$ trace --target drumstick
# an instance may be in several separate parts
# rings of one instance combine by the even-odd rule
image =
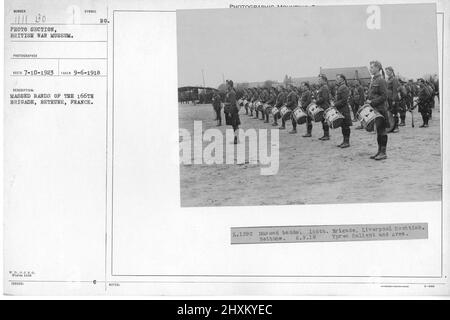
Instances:
[[[411,112],[412,121],[411,125],[412,123],[412,128],[414,128],[414,118],[413,111],[411,108],[410,112]]]

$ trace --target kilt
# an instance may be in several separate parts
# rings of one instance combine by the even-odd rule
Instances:
[[[344,121],[343,119],[344,124],[348,126],[352,126],[353,124],[353,123],[350,110],[350,106],[348,105],[345,106],[341,108],[337,108],[337,109],[344,117]]]
[[[400,113],[405,113],[407,110],[407,101],[404,99],[402,99],[398,104],[398,108]]]
[[[241,123],[240,118],[238,113],[225,113],[226,126],[227,125],[231,125],[234,129],[238,127]]]
[[[378,106],[374,107],[374,109],[380,113],[384,118],[385,127],[388,128],[390,127],[389,117],[387,111],[388,111],[386,105],[385,104]]]
[[[421,113],[425,114],[429,114],[431,108],[430,107],[430,103],[426,102],[423,102],[418,104],[418,112]]]
[[[388,100],[389,109],[388,109],[391,113],[395,115],[395,114],[399,113],[400,109],[399,111],[400,102],[398,101]]]

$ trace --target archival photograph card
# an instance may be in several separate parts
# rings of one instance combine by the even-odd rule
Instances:
[[[371,1],[230,1],[14,0],[4,1],[4,234],[3,293],[12,296],[41,295],[258,296],[448,296],[448,222],[449,114],[444,110],[448,104],[448,33],[450,10],[448,1],[423,0]]]

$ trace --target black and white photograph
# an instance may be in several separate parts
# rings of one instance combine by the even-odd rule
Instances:
[[[225,303],[220,306],[177,301],[167,314],[181,318],[203,318],[280,313],[266,298],[352,297],[443,296],[449,294],[448,214],[449,124],[448,104],[450,0],[397,0],[390,2],[375,0],[246,0],[4,0],[4,105],[3,198],[3,293],[9,298],[28,296],[97,296],[111,298],[125,296],[212,298],[263,299],[262,303]]]
[[[436,26],[436,8],[434,4],[410,4],[406,5],[336,6],[318,6],[287,8],[245,8],[177,11],[178,107],[180,138],[180,187],[181,207],[321,204],[436,201],[441,200],[442,182],[441,141],[440,137],[441,109],[439,90],[438,50]]]

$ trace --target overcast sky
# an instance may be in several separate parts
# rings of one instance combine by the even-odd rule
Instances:
[[[433,4],[410,5],[381,5],[381,30],[369,30],[366,25],[366,21],[369,16],[366,12],[367,6],[331,6],[288,8],[222,9],[202,10],[183,10],[177,11],[178,86],[191,85],[202,85],[202,68],[204,71],[206,86],[217,87],[222,81],[222,75],[236,82],[274,80],[282,81],[285,74],[293,77],[316,76],[320,68],[333,67],[364,66],[374,59],[381,61],[384,67],[391,65],[395,71],[408,78],[415,78],[428,74],[438,73],[436,10]]]

